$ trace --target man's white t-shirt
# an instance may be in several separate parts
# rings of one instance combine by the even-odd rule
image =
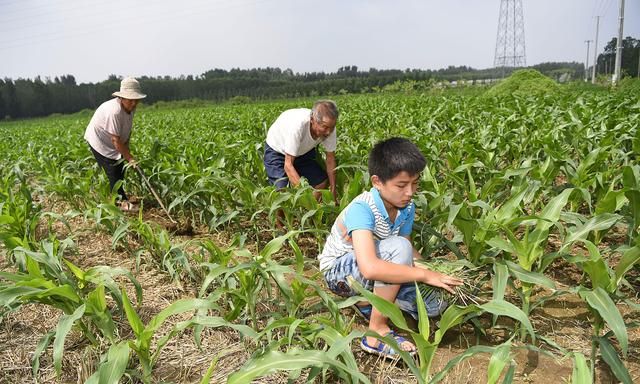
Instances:
[[[122,107],[118,97],[105,102],[98,107],[88,125],[85,132],[84,138],[92,148],[105,157],[115,160],[121,159],[122,155],[116,149],[111,140],[112,135],[119,136],[121,141],[125,143],[129,141],[132,125],[134,112],[128,113]]]
[[[306,108],[286,110],[279,116],[269,129],[267,134],[266,143],[277,152],[284,155],[287,154],[296,157],[303,155],[313,149],[317,144],[321,143],[327,152],[335,152],[336,148],[336,129],[324,140],[321,138],[313,139],[310,132],[310,128],[311,110]]]

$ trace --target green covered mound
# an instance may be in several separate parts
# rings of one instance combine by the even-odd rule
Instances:
[[[516,71],[510,76],[488,90],[486,95],[491,97],[495,96],[500,97],[514,94],[529,95],[538,95],[542,96],[556,92],[560,86],[552,79],[533,69],[524,69]]]
[[[621,80],[617,88],[618,92],[628,93],[631,95],[635,95],[636,99],[640,94],[640,79],[635,79],[630,77],[626,77]]]

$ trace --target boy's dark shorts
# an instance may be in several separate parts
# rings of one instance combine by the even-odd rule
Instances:
[[[294,166],[299,175],[306,178],[308,182],[311,186],[315,186],[321,183],[327,179],[327,172],[320,166],[316,160],[316,150],[314,147],[312,150],[294,159]],[[284,169],[285,155],[279,153],[274,150],[265,142],[264,163],[266,171],[270,184],[274,185],[278,188],[284,188],[288,186],[288,179]]]

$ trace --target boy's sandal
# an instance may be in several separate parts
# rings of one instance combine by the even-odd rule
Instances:
[[[352,306],[355,312],[359,315],[366,320],[370,320],[372,309],[372,305],[358,306],[357,304],[353,304]]]
[[[360,345],[362,349],[366,352],[380,356],[384,358],[395,359],[400,357],[399,353],[392,347],[386,344],[382,341],[378,339],[376,346],[370,346],[367,342],[366,336],[362,337]],[[391,335],[395,340],[400,347],[404,342],[408,342],[405,338],[396,334],[392,329],[387,335]],[[410,356],[414,356],[416,353],[415,349],[412,351],[406,351]]]

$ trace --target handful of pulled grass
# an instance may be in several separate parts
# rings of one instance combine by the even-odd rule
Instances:
[[[444,289],[423,283],[418,283],[418,288],[423,298],[431,296],[440,302],[446,301],[450,305],[457,304],[466,306],[472,303],[478,305],[481,299],[473,293],[479,291],[478,283],[480,279],[478,268],[466,261],[453,261],[438,259],[432,260],[415,260],[414,262],[416,267],[422,268],[441,273],[462,279],[464,283],[461,285],[453,287],[455,293],[453,294]]]

